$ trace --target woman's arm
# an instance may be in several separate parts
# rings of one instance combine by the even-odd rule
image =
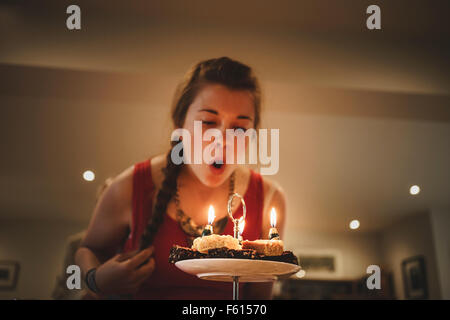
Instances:
[[[132,294],[138,291],[140,286],[151,274],[155,267],[155,262],[152,256],[154,248],[150,247],[137,253],[131,252],[115,254],[123,244],[128,234],[131,216],[132,188],[134,167],[131,167],[117,177],[100,198],[96,207],[86,235],[76,255],[76,260],[85,275],[88,270],[96,267],[95,281],[100,294],[106,295],[111,294]]]
[[[129,227],[129,221],[131,214],[132,180],[133,168],[129,168],[113,180],[100,197],[95,208],[87,231],[76,254],[76,262],[80,267],[84,273],[93,268],[97,267],[109,258],[113,256],[126,238]]]
[[[270,212],[273,206],[277,213],[277,229],[281,239],[283,239],[286,211],[286,199],[284,193],[280,187],[270,182],[265,181],[264,192],[264,196],[272,194],[270,198],[265,200],[267,205],[264,206],[266,212],[263,212],[262,233],[260,237],[262,239],[268,239],[269,231],[271,227],[270,224]],[[243,299],[265,300],[272,299],[272,293],[273,283],[247,283],[244,288]],[[274,192],[270,192],[271,188],[275,188]]]

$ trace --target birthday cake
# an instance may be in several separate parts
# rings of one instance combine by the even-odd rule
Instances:
[[[260,240],[250,241],[246,240],[242,242],[242,248],[245,249],[252,249],[256,251],[258,253],[267,256],[279,256],[283,254],[284,250],[283,245],[283,241],[281,240],[275,240],[271,239],[273,240]]]
[[[212,234],[207,236],[197,237],[193,242],[192,249],[196,250],[202,253],[207,253],[210,249],[223,248],[238,250],[243,249],[239,242],[239,240],[229,235],[224,235]]]
[[[191,248],[175,245],[171,248],[169,256],[169,263],[175,263],[179,261],[191,259],[216,258],[252,259],[276,261],[294,264],[298,265],[298,258],[290,251],[284,251],[282,240],[267,240],[243,241],[241,246],[238,240],[228,235],[221,235],[213,234],[208,236],[199,237],[195,239]]]

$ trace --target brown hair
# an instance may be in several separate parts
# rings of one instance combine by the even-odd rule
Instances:
[[[207,84],[219,84],[233,90],[247,90],[252,94],[255,109],[254,126],[258,127],[260,120],[261,98],[261,91],[258,81],[250,67],[244,64],[226,57],[221,57],[200,62],[193,67],[186,75],[184,81],[178,86],[175,94],[171,113],[174,126],[178,128],[183,127],[187,112],[199,91]],[[155,207],[151,218],[141,239],[140,249],[146,248],[152,244],[156,233],[163,220],[168,205],[175,194],[177,189],[177,179],[183,165],[175,165],[171,159],[171,148],[166,157],[166,167],[163,168],[164,178],[162,185],[157,195]],[[173,141],[172,147],[179,142]]]

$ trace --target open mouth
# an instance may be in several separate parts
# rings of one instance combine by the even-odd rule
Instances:
[[[210,165],[211,170],[215,173],[220,173],[224,171],[225,165],[224,163],[219,163],[215,161],[211,164]]]
[[[217,169],[221,169],[224,164],[219,163],[215,162],[212,164],[213,167]]]

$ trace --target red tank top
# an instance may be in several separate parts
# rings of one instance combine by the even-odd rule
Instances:
[[[186,235],[177,222],[167,214],[155,237],[154,245],[155,270],[145,283],[141,287],[139,291],[133,298],[138,299],[232,299],[232,283],[227,283],[204,280],[199,279],[195,276],[184,273],[168,261],[169,251],[173,245],[187,246]],[[153,206],[152,202],[154,190],[152,179],[150,160],[135,164],[133,179],[133,197],[132,226],[130,234],[123,248],[124,253],[138,248],[141,236],[152,213]],[[244,198],[247,208],[246,223],[243,235],[243,239],[255,240],[260,238],[262,229],[263,195],[262,177],[251,170],[251,176]],[[233,223],[229,217],[227,224],[222,234],[227,235],[233,235]],[[237,218],[242,216],[242,206],[233,214]]]

